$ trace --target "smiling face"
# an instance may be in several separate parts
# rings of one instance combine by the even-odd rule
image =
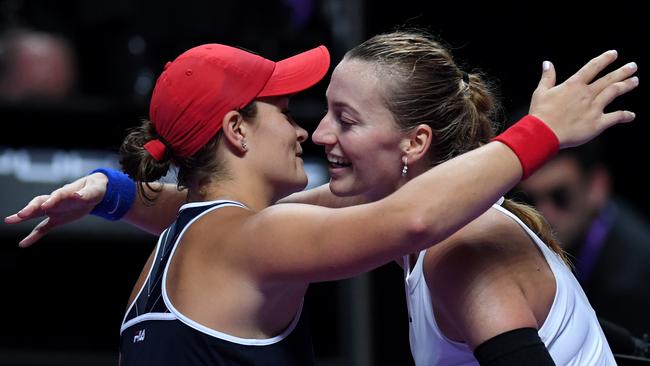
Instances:
[[[327,92],[328,111],[319,124],[313,135],[314,143],[324,146],[329,164],[330,188],[336,195],[344,196],[362,194],[372,200],[381,198],[391,193],[397,188],[401,178],[402,160],[403,153],[399,146],[405,136],[398,128],[393,116],[384,103],[382,80],[370,63],[354,59],[344,59],[334,70]]]
[[[300,144],[306,140],[308,136],[307,132],[294,121],[289,114],[289,97],[276,97],[262,98],[257,101],[257,113],[253,121],[251,121],[252,133],[245,138],[248,150],[246,154],[252,159],[257,170],[263,173],[270,184],[283,196],[303,189],[307,183],[307,178],[301,156],[302,148]]]
[[[375,36],[347,52],[343,60],[334,70],[327,92],[328,111],[314,133],[313,142],[325,147],[330,167],[330,190],[337,195],[364,195],[369,201],[385,197],[411,178],[434,166],[475,148],[492,138],[491,118],[498,108],[488,86],[477,73],[465,76],[445,47],[431,37],[421,33],[397,31]],[[408,164],[407,178],[400,176],[406,159]]]

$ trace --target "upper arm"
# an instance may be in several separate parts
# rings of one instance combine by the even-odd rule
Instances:
[[[512,263],[517,260],[517,254],[509,252],[508,245],[501,246],[492,242],[482,242],[473,238],[468,242],[453,242],[453,236],[450,243],[445,243],[445,252],[426,263],[427,281],[432,294],[432,300],[439,316],[443,318],[439,323],[446,324],[453,335],[468,344],[471,349],[500,334],[514,329],[531,327],[537,329],[538,325],[533,311],[521,287],[512,273],[513,269]]]

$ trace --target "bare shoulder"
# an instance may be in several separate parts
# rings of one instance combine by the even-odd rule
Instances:
[[[484,270],[502,268],[504,263],[534,248],[531,244],[530,239],[523,229],[514,220],[495,209],[493,207],[444,241],[428,250],[426,260],[426,269],[435,275],[433,279],[441,275],[460,274],[456,272],[471,275],[472,272],[479,272],[483,274]]]
[[[186,227],[181,239],[182,245],[177,248],[177,257],[182,257],[191,267],[204,269],[208,272],[221,275],[225,272],[236,273],[240,276],[250,277],[255,272],[251,270],[259,243],[264,241],[264,235],[251,235],[249,229],[261,216],[266,214],[265,210],[258,212],[245,208],[234,206],[228,206],[209,211],[196,218],[190,225]]]
[[[533,265],[539,256],[535,246],[525,232],[514,220],[495,209],[490,210],[460,230],[445,241],[429,249],[425,258],[424,268],[426,279],[432,295],[432,305],[442,331],[450,338],[468,343],[472,348],[496,335],[512,329],[528,326],[536,327],[536,320],[523,289],[520,275],[522,268]]]
[[[265,228],[278,230],[311,211],[320,210],[320,207],[305,204],[295,203],[288,203],[284,204],[273,205],[260,211],[256,211],[245,208],[234,206],[220,208],[207,213],[200,218],[189,228],[187,234],[196,235],[203,238],[206,238],[208,242],[215,240],[226,243],[234,240],[236,247],[242,247],[242,242],[249,239],[249,234],[253,226],[264,226]]]
[[[233,207],[223,207],[209,211],[197,218],[186,228],[182,239],[184,246],[197,249],[197,253],[201,253],[205,255],[205,259],[211,262],[217,260],[221,261],[229,256],[223,256],[229,251],[233,251],[242,244],[238,245],[239,238],[239,233],[245,221],[251,217],[254,213],[250,210],[239,207],[231,206]]]

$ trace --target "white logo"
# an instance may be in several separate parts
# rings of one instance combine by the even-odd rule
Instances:
[[[145,337],[145,330],[143,329],[141,330],[139,330],[134,337],[133,342],[134,343],[142,341],[144,341]]]
[[[120,194],[118,193],[117,195],[116,204],[113,210],[109,211],[108,214],[111,215],[115,213],[119,207],[120,205]]]

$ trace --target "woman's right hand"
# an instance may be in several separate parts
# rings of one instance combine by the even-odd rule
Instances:
[[[37,241],[54,228],[77,220],[90,213],[93,209],[103,198],[106,192],[108,178],[103,173],[95,173],[80,178],[73,182],[65,185],[49,194],[35,197],[22,209],[16,213],[5,218],[5,223],[14,224],[40,217],[47,216],[18,244],[22,247],[28,247]]]
[[[548,61],[544,63],[542,78],[532,97],[529,113],[541,119],[551,128],[558,138],[561,148],[575,146],[583,144],[600,134],[604,130],[615,124],[632,121],[636,116],[633,112],[621,110],[605,113],[604,110],[615,98],[632,90],[639,84],[638,78],[632,76],[638,70],[635,63],[629,63],[595,80],[598,74],[618,58],[617,51],[608,51],[591,60],[577,72],[561,84],[555,86],[556,74],[553,65]]]

